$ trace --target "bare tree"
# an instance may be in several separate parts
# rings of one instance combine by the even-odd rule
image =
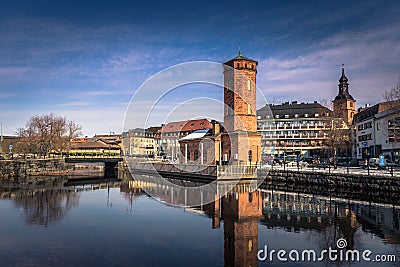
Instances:
[[[17,129],[17,136],[20,138],[15,151],[25,153],[37,153],[46,154],[50,151],[60,151],[67,150],[70,140],[81,135],[81,126],[72,121],[67,121],[65,117],[58,116],[53,113],[48,114],[31,116],[25,128],[21,127]]]
[[[347,157],[351,148],[351,131],[347,125],[341,117],[334,116],[331,121],[330,129],[328,133],[328,145],[330,150],[333,157],[333,162],[335,169],[337,166],[337,158],[339,150],[346,151]]]
[[[383,100],[388,101],[400,100],[400,77],[399,75],[397,83],[395,84],[393,88],[387,91],[386,90],[382,96]]]
[[[327,98],[322,98],[324,99],[320,99],[318,102],[323,106],[329,109],[329,110],[333,110],[333,102]]]

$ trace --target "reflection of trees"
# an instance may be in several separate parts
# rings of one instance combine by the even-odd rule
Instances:
[[[8,198],[13,199],[16,207],[22,209],[25,214],[26,222],[30,224],[43,225],[47,226],[50,224],[60,220],[74,207],[79,206],[79,193],[72,190],[49,188],[44,189],[13,189],[7,192],[2,192],[1,194],[2,198]]]

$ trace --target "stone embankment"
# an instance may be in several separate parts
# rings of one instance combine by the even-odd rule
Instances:
[[[400,188],[400,181],[397,177],[383,176],[370,176],[358,174],[328,173],[317,173],[296,171],[270,170],[266,178],[266,182],[273,183],[295,184],[310,185],[338,188],[350,188],[353,190],[366,190],[375,191],[398,192]]]
[[[40,179],[36,177],[57,176],[65,175],[68,173],[67,166],[63,158],[56,158],[54,159],[51,158],[47,159],[26,159],[4,160],[0,160],[0,180],[9,180],[17,182],[21,179],[25,179],[31,177],[38,179]]]

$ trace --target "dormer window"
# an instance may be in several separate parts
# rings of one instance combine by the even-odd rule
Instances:
[[[289,115],[285,115],[285,118],[289,118]]]
[[[275,115],[275,118],[278,119],[279,119],[279,115]]]
[[[294,116],[295,118],[299,118],[297,117],[300,115],[296,114]]]
[[[309,117],[309,115],[310,114],[306,113],[305,112],[304,117],[308,118],[306,117]]]
[[[319,117],[319,114],[317,113],[316,112],[315,117]]]

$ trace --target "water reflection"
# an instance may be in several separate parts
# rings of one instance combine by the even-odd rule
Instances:
[[[71,209],[78,206],[80,194],[72,190],[68,190],[61,188],[49,188],[31,189],[9,188],[0,188],[0,199],[6,199],[13,200],[16,209],[19,209],[23,211],[26,223],[33,225],[42,225],[47,226],[55,222],[62,220]]]
[[[227,184],[222,182],[217,184],[213,202],[192,208],[186,208],[191,196],[187,196],[183,187],[180,192],[175,188],[150,182],[149,177],[139,177],[139,179],[132,180],[126,185],[125,192],[132,191],[133,195],[147,193],[158,198],[165,203],[179,206],[195,212],[203,212],[211,218],[211,228],[219,228],[223,221],[224,239],[224,266],[258,266],[257,250],[265,244],[258,244],[259,232],[259,224],[267,229],[280,229],[286,232],[296,234],[305,233],[307,240],[312,240],[313,248],[320,251],[329,247],[335,248],[337,239],[344,238],[347,242],[346,250],[360,249],[364,237],[369,235],[380,238],[387,244],[400,244],[400,232],[399,228],[400,218],[400,207],[383,204],[297,193],[260,189],[255,189],[251,184],[243,182],[236,185],[230,192],[223,196],[218,195],[219,189]],[[399,255],[398,246],[387,247],[387,253],[391,252]],[[189,183],[188,181],[176,180],[177,184]],[[376,246],[382,241],[376,240]],[[305,245],[302,249],[311,249]],[[334,265],[343,265],[339,261]]]
[[[0,235],[0,257],[8,257],[8,266],[19,265],[24,267],[24,262],[16,257],[24,257],[26,252],[31,252],[29,258],[45,265],[47,257],[53,258],[55,266],[119,265],[132,266],[132,257],[137,261],[137,265],[146,266],[162,265],[166,262],[174,262],[186,266],[196,262],[190,262],[197,252],[202,252],[206,255],[213,255],[214,259],[204,259],[203,265],[250,266],[258,266],[257,252],[267,243],[273,249],[277,249],[281,246],[320,250],[335,246],[336,239],[343,238],[347,239],[347,249],[370,249],[377,253],[393,253],[399,256],[400,232],[400,207],[362,201],[283,191],[258,189],[253,184],[244,182],[238,184],[226,194],[221,195],[228,186],[226,182],[218,182],[213,192],[209,191],[195,195],[189,195],[186,190],[154,182],[146,176],[136,177],[112,182],[105,180],[91,183],[71,181],[64,187],[56,188],[34,188],[28,189],[0,188],[0,199],[8,200],[0,204],[1,212],[11,219],[1,224],[3,231]],[[31,228],[11,225],[14,210],[22,210],[24,224],[50,226]],[[190,181],[180,180],[170,181],[176,184],[189,185]],[[85,249],[97,254],[88,261]],[[163,204],[157,203],[146,196],[150,194],[157,197]],[[158,251],[159,258],[150,253],[162,247],[163,252]],[[200,203],[199,207],[187,207],[192,202]],[[44,251],[49,250],[53,253],[48,257]],[[66,224],[55,224],[65,219]],[[189,213],[203,214],[196,217]],[[64,255],[76,255],[74,259]],[[170,204],[181,208],[170,208]],[[212,198],[211,202],[201,201]],[[186,255],[193,249],[195,253]],[[199,235],[191,235],[198,231]],[[185,245],[178,246],[180,242]]]

